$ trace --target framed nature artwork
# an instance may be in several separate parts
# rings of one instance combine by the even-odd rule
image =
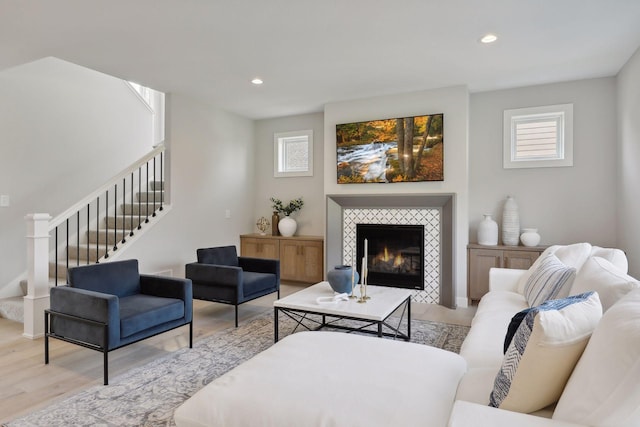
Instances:
[[[443,113],[419,116],[340,124],[336,125],[337,167],[337,180],[338,184],[357,183],[382,183],[432,181],[444,181],[444,166]]]

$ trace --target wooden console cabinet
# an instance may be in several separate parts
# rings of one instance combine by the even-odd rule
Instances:
[[[324,242],[322,237],[314,236],[297,236],[289,237],[254,234],[240,235],[241,256],[264,258],[279,259],[280,263],[281,280],[308,283],[316,283],[322,281],[324,277]]]
[[[494,268],[528,269],[546,248],[541,246],[532,247],[516,246],[506,246],[502,245],[490,246],[481,245],[476,243],[471,243],[467,246],[468,264],[468,273],[467,277],[468,297],[471,304],[477,303],[489,290],[489,269]]]

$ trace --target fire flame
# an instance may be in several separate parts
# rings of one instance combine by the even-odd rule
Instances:
[[[394,256],[392,253],[390,256],[388,248],[385,245],[382,256],[380,257],[382,261],[387,262],[393,260],[393,265],[394,267],[398,267],[402,266],[404,260],[403,259],[402,255],[400,254]]]
[[[403,263],[403,259],[401,255],[397,255],[395,258],[394,263],[394,267],[400,267]]]

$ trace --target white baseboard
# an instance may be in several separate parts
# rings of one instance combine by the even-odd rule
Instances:
[[[465,297],[457,297],[456,299],[456,303],[457,307],[463,308],[467,308],[469,306],[468,303],[468,299]]]

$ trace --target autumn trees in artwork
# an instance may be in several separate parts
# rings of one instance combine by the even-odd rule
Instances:
[[[430,115],[336,125],[336,131],[338,154],[338,183],[380,182],[429,181],[443,181],[443,114]]]

